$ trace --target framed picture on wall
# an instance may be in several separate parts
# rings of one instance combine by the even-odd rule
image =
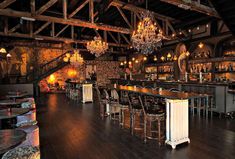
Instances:
[[[90,75],[92,72],[96,72],[96,65],[86,65],[86,79],[90,79]]]

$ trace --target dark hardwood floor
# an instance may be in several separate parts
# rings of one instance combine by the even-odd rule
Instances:
[[[41,96],[37,109],[37,119],[39,123],[40,131],[40,137],[41,155],[42,159],[146,159],[158,158],[189,159],[210,159],[214,158],[219,159],[235,159],[235,120],[221,119],[215,118],[212,120],[199,119],[195,117],[190,119],[190,135],[191,143],[178,146],[176,150],[172,150],[170,146],[163,146],[159,147],[157,143],[151,141],[146,144],[144,144],[141,138],[131,136],[128,130],[120,129],[117,124],[111,122],[107,119],[101,120],[98,113],[98,107],[95,103],[83,104],[70,101],[62,94],[50,94]]]

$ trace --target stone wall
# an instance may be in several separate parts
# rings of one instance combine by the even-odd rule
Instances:
[[[44,48],[18,47],[17,46],[8,52],[13,56],[8,61],[4,60],[5,59],[0,60],[0,78],[4,77],[7,73],[13,75],[25,75],[29,72],[31,72],[34,68],[41,67],[39,66],[48,62],[56,57],[60,56],[60,55],[68,50],[64,49],[65,50],[59,49]],[[69,48],[68,46],[65,48]],[[7,55],[3,55],[1,56],[5,56]]]
[[[84,64],[76,68],[72,67],[74,66],[69,65],[53,73],[53,78],[55,78],[55,80],[51,83],[52,85],[56,83],[58,83],[62,88],[65,84],[65,80],[68,79],[75,79],[81,81],[85,80],[87,78],[86,75],[86,68],[91,65],[97,69],[95,71],[97,75],[97,84],[103,86],[110,83],[109,79],[112,78],[118,78],[120,77],[119,74],[121,71],[121,69],[119,67],[119,62],[115,61],[99,61],[93,60],[95,61],[85,61]],[[40,86],[42,91],[46,91],[48,84],[50,84],[50,76],[47,77],[40,82]],[[74,71],[76,71],[76,75],[73,74]]]

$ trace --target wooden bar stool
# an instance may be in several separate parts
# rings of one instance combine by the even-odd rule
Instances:
[[[164,132],[165,126],[165,113],[160,112],[157,110],[146,110],[146,109],[143,104],[143,102],[141,96],[139,96],[139,100],[143,111],[144,113],[144,141],[146,144],[148,138],[149,139],[153,139],[158,140],[158,144],[160,145],[164,142],[165,134],[165,130]],[[157,123],[157,129],[155,130],[153,130],[153,126],[152,124],[153,122]],[[147,125],[149,122],[149,131],[150,135],[147,134]],[[155,138],[153,135],[154,133],[158,135]]]
[[[143,125],[143,122],[141,122],[141,118],[140,117],[143,112],[142,113],[142,109],[138,96],[139,95],[135,93],[131,93],[129,94],[128,94],[130,115],[130,120],[131,134],[134,135],[134,131],[137,130],[143,130],[143,127],[136,127],[136,118],[137,120],[136,116],[139,116],[140,121],[139,121],[140,123],[138,124]]]

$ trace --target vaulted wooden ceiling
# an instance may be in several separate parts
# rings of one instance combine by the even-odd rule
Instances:
[[[110,45],[112,50],[123,48],[128,48],[130,45],[130,36],[140,18],[140,14],[146,10],[146,0],[0,0],[0,36],[5,37],[18,37],[36,40],[59,41],[68,43],[73,42],[83,44],[90,40],[96,35],[102,36]],[[195,26],[201,23],[207,23],[208,21],[220,19],[220,16],[212,6],[208,0],[148,0],[147,9],[153,12],[155,18],[158,26],[168,37],[180,30]]]

